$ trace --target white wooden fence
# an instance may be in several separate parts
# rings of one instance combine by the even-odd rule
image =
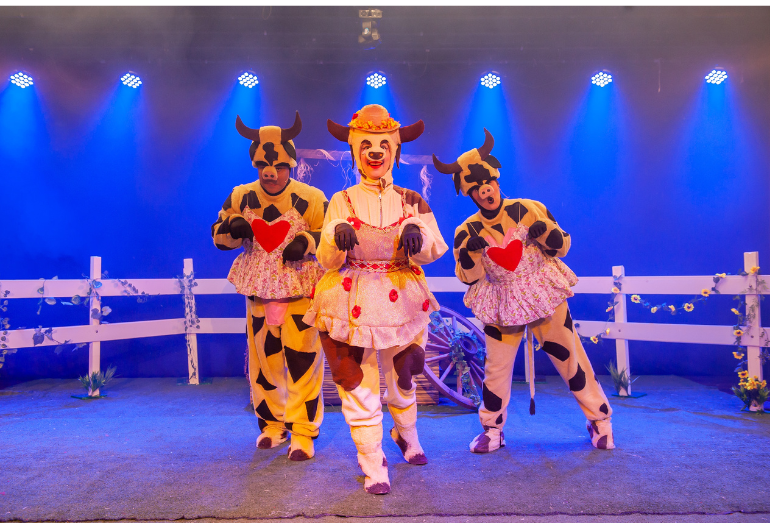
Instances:
[[[582,335],[591,336],[610,328],[604,337],[616,340],[617,366],[631,373],[628,340],[701,344],[732,345],[735,339],[732,326],[692,325],[627,322],[627,295],[699,295],[702,289],[713,287],[712,276],[626,276],[623,266],[614,266],[613,275],[622,277],[622,291],[615,305],[615,322],[575,320]],[[98,319],[91,318],[90,310],[101,306],[98,299],[92,298],[88,310],[89,325],[53,328],[53,341],[46,338],[40,346],[50,346],[68,340],[72,343],[89,343],[89,373],[100,371],[100,342],[185,334],[185,321],[191,321],[190,314],[185,318],[102,324]],[[187,329],[189,384],[199,384],[197,348],[197,334],[243,334],[246,330],[245,317],[232,318],[199,318],[198,329]],[[744,326],[743,344],[748,347],[748,374],[763,379],[760,357],[762,327],[760,323],[759,294],[770,294],[767,290],[760,290],[758,294],[746,294],[747,308],[754,305],[757,311],[751,324]],[[85,296],[90,288],[87,280],[46,280],[42,297],[69,298],[75,295]],[[8,291],[6,299],[40,299],[41,280],[0,280],[0,292]],[[127,281],[148,295],[179,295],[183,292],[177,279],[135,279]],[[98,290],[101,297],[125,297],[125,287],[114,279],[101,279],[101,257],[91,257],[90,278],[103,284]],[[582,277],[573,289],[575,293],[609,295],[614,284],[613,276],[601,277]],[[744,294],[751,284],[756,290],[758,275],[728,276],[720,282],[718,288],[722,295]],[[235,294],[235,288],[225,279],[196,279],[193,295]],[[9,330],[5,343],[9,349],[32,347],[35,329]],[[465,292],[466,286],[453,277],[427,277],[432,292]],[[744,267],[747,272],[754,266],[759,266],[757,252],[744,253]],[[187,278],[193,271],[192,259],[185,259],[183,273]]]

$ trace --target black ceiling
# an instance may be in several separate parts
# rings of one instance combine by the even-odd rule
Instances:
[[[8,61],[21,62],[37,58],[86,63],[124,60],[153,62],[224,63],[246,60],[258,63],[331,64],[372,63],[451,63],[455,64],[536,62],[555,63],[601,57],[615,61],[682,60],[707,53],[722,61],[755,60],[766,66],[770,52],[770,7],[380,7],[384,13],[379,25],[384,43],[376,50],[361,50],[356,40],[361,28],[357,7],[259,7],[0,7],[0,48]]]

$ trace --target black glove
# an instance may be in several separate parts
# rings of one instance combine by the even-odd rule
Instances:
[[[359,245],[355,230],[349,223],[343,223],[336,226],[335,231],[335,243],[338,249],[342,251],[348,251],[353,249],[355,245]]]
[[[303,259],[308,246],[308,239],[303,235],[297,235],[285,248],[282,253],[282,257],[284,264],[288,261],[298,261]]]
[[[230,221],[230,234],[233,239],[237,239],[246,238],[252,240],[254,235],[252,228],[248,221],[241,217],[237,217]]]
[[[539,237],[547,231],[547,225],[542,221],[538,220],[532,224],[529,228],[528,234],[530,238],[535,239]]]
[[[477,237],[470,238],[467,243],[466,246],[469,251],[476,251],[481,250],[489,245],[486,239],[480,236],[475,236]]]
[[[405,225],[405,227],[399,240],[398,249],[404,248],[404,254],[408,257],[418,254],[422,249],[423,241],[419,226],[412,224]]]

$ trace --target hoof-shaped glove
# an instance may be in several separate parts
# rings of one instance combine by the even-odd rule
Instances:
[[[476,236],[468,240],[466,246],[469,251],[476,251],[481,250],[489,245],[486,239],[480,236]]]
[[[303,235],[297,235],[285,248],[282,253],[282,257],[284,264],[288,261],[298,261],[303,259],[308,246],[308,239]]]
[[[252,240],[254,235],[252,228],[248,221],[241,217],[237,217],[230,221],[230,234],[233,239],[239,239],[246,238]]]
[[[349,223],[343,223],[336,226],[335,231],[335,243],[338,249],[342,251],[348,251],[353,249],[355,245],[359,245],[355,230]]]
[[[408,257],[414,256],[422,250],[423,240],[419,226],[413,224],[409,224],[405,226],[398,245],[398,249],[404,248],[404,254]]]
[[[539,237],[547,231],[547,225],[542,221],[538,220],[532,224],[529,228],[528,234],[530,238],[535,239]]]

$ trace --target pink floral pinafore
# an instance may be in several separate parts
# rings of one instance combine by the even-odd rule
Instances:
[[[522,242],[523,246],[521,259],[514,271],[507,270],[494,262],[486,253],[492,247],[496,247],[494,240],[485,236],[491,246],[485,248],[481,260],[487,275],[471,286],[466,293],[464,302],[482,323],[504,326],[524,325],[541,318],[552,315],[557,306],[574,294],[571,289],[578,281],[574,272],[559,259],[545,255],[539,245],[528,237],[528,227],[520,223],[516,228],[509,229],[500,247],[505,248],[511,242],[517,240]]]
[[[271,300],[296,297],[310,297],[314,286],[323,274],[324,270],[312,255],[305,256],[301,261],[283,263],[282,252],[298,232],[308,230],[308,224],[294,207],[280,217],[268,224],[272,227],[283,221],[290,223],[288,232],[277,248],[267,253],[257,241],[243,240],[244,252],[237,257],[232,266],[227,279],[234,284],[238,293],[249,296],[254,296],[267,300]],[[261,220],[248,206],[242,214],[250,224],[256,220]]]

